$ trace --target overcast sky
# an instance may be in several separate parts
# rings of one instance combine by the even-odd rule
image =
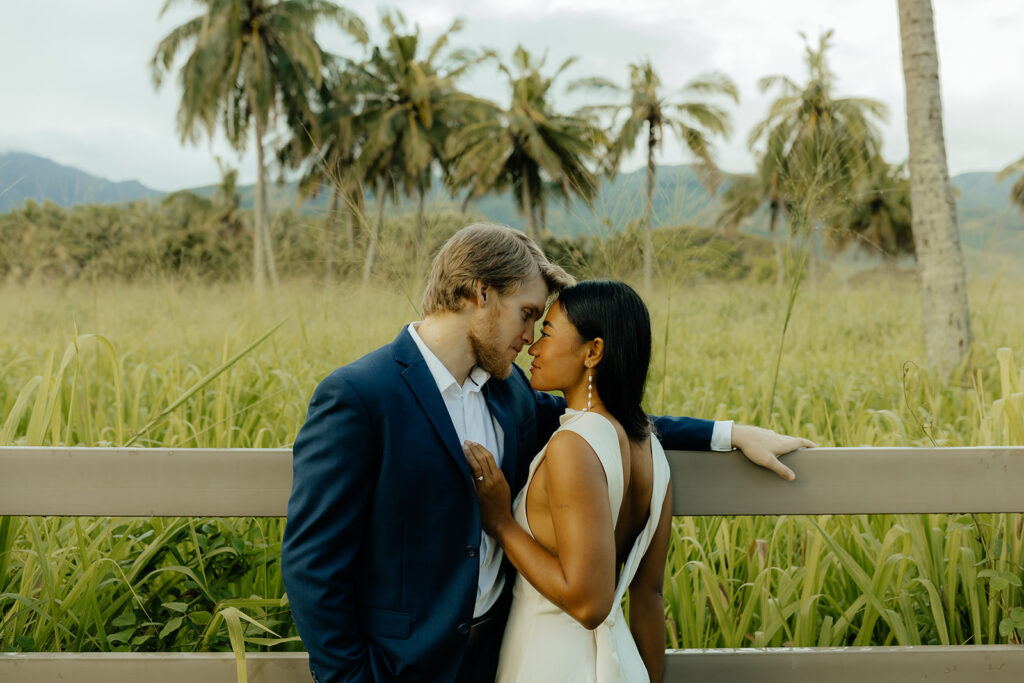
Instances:
[[[735,130],[731,140],[716,145],[718,163],[728,171],[747,171],[754,165],[745,140],[753,124],[765,116],[771,96],[758,93],[756,83],[763,75],[781,73],[801,82],[805,79],[803,31],[814,41],[823,29],[835,28],[835,46],[829,57],[838,79],[837,94],[878,98],[890,107],[883,154],[891,161],[904,161],[907,150],[896,0],[632,0],[421,0],[395,3],[430,41],[457,16],[466,21],[456,45],[493,47],[507,58],[518,43],[537,55],[547,51],[549,69],[571,56],[580,57],[563,81],[597,74],[625,84],[628,63],[649,56],[667,86],[674,88],[703,72],[718,69],[733,78],[742,92],[739,106],[729,105]],[[215,155],[239,167],[242,183],[255,178],[254,153],[241,159],[219,139],[183,146],[174,125],[180,90],[172,77],[156,92],[148,64],[160,38],[199,10],[185,1],[160,19],[161,0],[34,0],[4,3],[0,15],[0,151],[26,150],[116,181],[134,179],[156,189],[169,190],[212,183],[219,179]],[[1013,0],[934,0],[950,173],[999,169],[1024,155],[1024,6]],[[505,83],[492,67],[484,66],[461,84],[472,93],[506,102]],[[325,28],[319,36],[327,49],[355,57],[360,53],[351,42]],[[379,4],[355,0],[344,4],[361,15],[378,38]],[[680,163],[690,161],[676,144],[668,143],[659,163]],[[559,104],[568,109],[582,102],[559,87]],[[626,167],[641,165],[636,154]]]

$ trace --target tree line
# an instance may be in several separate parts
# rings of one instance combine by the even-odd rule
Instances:
[[[680,88],[669,88],[649,59],[630,64],[622,84],[600,76],[567,82],[566,92],[587,92],[595,102],[569,113],[555,106],[556,88],[576,58],[550,68],[520,45],[506,62],[492,50],[456,47],[454,41],[464,24],[458,19],[431,43],[396,10],[381,15],[382,43],[372,46],[364,21],[351,11],[325,1],[202,0],[203,13],[171,31],[157,46],[151,65],[158,86],[173,70],[180,54],[186,59],[177,72],[182,95],[177,122],[184,142],[221,129],[238,151],[255,139],[258,169],[253,233],[254,276],[258,288],[277,274],[266,226],[267,144],[280,168],[300,173],[299,190],[305,197],[329,191],[324,255],[331,273],[337,234],[351,254],[362,241],[364,279],[370,276],[382,236],[379,231],[386,204],[404,197],[417,203],[417,249],[423,252],[424,198],[436,181],[464,206],[483,195],[512,192],[531,236],[547,234],[548,203],[576,198],[591,206],[602,176],[614,177],[623,159],[641,143],[646,149],[647,185],[642,221],[645,285],[652,277],[651,221],[658,152],[667,136],[675,136],[689,153],[705,184],[714,193],[721,185],[713,145],[733,132],[727,103],[739,103],[739,89],[727,75],[715,72],[698,75]],[[834,35],[829,30],[806,49],[807,80],[800,84],[785,76],[766,76],[760,88],[778,93],[764,120],[751,131],[748,142],[756,161],[756,173],[738,178],[724,190],[718,228],[733,236],[742,222],[766,206],[773,234],[781,223],[788,226],[787,237],[802,227],[823,232],[832,245],[842,247],[852,240],[890,254],[913,251],[906,170],[881,159],[879,123],[887,115],[882,102],[837,96],[826,56]],[[505,79],[509,102],[505,107],[459,88],[469,70],[492,64]],[[364,53],[357,57],[328,54],[317,41],[314,30],[319,22],[329,22],[353,38]],[[777,258],[782,266],[783,248],[777,239]],[[367,189],[376,206],[366,210]]]
[[[731,119],[722,102],[739,102],[738,88],[724,73],[699,75],[677,91],[668,91],[649,60],[630,64],[625,85],[602,78],[578,79],[568,86],[617,98],[563,113],[553,103],[554,84],[575,61],[570,59],[548,72],[545,62],[519,46],[506,64],[493,50],[457,48],[451,42],[463,25],[459,19],[429,45],[397,10],[382,14],[383,42],[371,46],[365,22],[353,12],[325,0],[197,0],[203,12],[170,32],[158,45],[151,64],[157,86],[174,68],[177,55],[187,55],[177,74],[182,93],[177,123],[184,142],[222,129],[231,143],[242,151],[252,130],[258,166],[252,260],[257,290],[277,278],[267,223],[265,137],[285,129],[272,150],[282,168],[301,171],[303,190],[311,195],[330,185],[326,257],[332,264],[336,219],[343,208],[348,214],[346,240],[350,253],[359,239],[365,241],[364,279],[370,276],[379,246],[385,204],[403,195],[417,200],[417,253],[424,252],[424,194],[439,177],[452,195],[466,202],[489,193],[513,191],[531,236],[545,231],[548,201],[576,197],[591,204],[601,175],[614,175],[624,155],[643,141],[647,149],[647,191],[643,220],[645,285],[652,281],[651,206],[658,151],[667,133],[677,136],[714,192],[719,184],[712,143],[731,134]],[[864,97],[837,97],[827,59],[832,31],[806,43],[807,80],[800,84],[785,76],[767,76],[760,89],[778,93],[766,116],[747,136],[757,171],[732,183],[725,192],[718,227],[731,235],[748,216],[766,206],[773,233],[782,221],[804,246],[794,280],[798,284],[807,254],[813,258],[820,233],[839,243],[853,239],[890,254],[913,249],[919,264],[929,361],[948,373],[966,356],[971,339],[961,254],[946,160],[931,0],[897,0],[905,83],[910,151],[907,167],[889,165],[881,158],[878,123],[887,115],[883,103]],[[510,102],[504,106],[459,89],[467,71],[489,61],[506,79]],[[317,42],[314,29],[322,20],[336,25],[365,51],[358,57],[329,54]],[[364,204],[368,187],[376,202],[376,221],[367,220]],[[1012,191],[1011,200],[1024,206],[1024,173]],[[1024,171],[1024,158],[1003,170],[1003,175]]]

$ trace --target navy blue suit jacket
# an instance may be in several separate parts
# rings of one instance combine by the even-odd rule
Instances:
[[[481,521],[472,479],[458,437],[436,384],[416,344],[404,327],[395,341],[334,372],[317,386],[293,450],[294,476],[282,549],[283,578],[294,620],[310,656],[310,669],[319,683],[350,681],[453,681],[464,654],[476,596]],[[531,389],[523,372],[516,366],[506,380],[491,378],[484,386],[485,401],[504,432],[503,471],[515,495],[525,482],[529,463],[558,426],[565,400]],[[688,418],[656,418],[661,441],[667,449],[709,449],[713,422]]]

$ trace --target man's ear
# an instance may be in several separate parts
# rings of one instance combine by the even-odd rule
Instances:
[[[603,338],[597,337],[590,341],[587,355],[584,362],[587,368],[594,368],[599,364],[603,357],[604,345]]]
[[[485,307],[489,301],[493,300],[494,296],[494,289],[485,284],[481,279],[475,282],[474,290],[476,303],[479,308]]]

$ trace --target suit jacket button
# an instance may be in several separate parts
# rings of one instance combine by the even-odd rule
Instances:
[[[464,622],[459,624],[457,628],[458,632],[462,635],[467,635],[470,631],[470,625]]]
[[[467,546],[465,550],[466,556],[470,558],[475,558],[478,554],[478,549],[474,546]]]

